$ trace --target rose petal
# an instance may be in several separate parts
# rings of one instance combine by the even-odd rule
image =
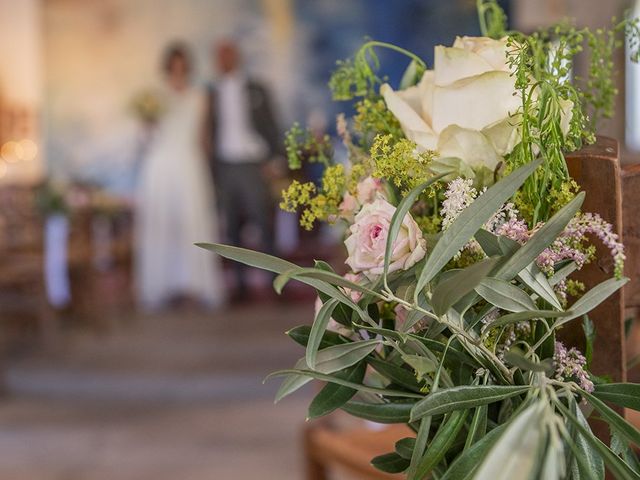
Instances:
[[[471,51],[459,48],[440,46],[435,47],[434,61],[435,83],[436,86],[446,86],[462,79],[475,76],[495,70],[495,68],[481,56]]]
[[[514,95],[515,88],[513,79],[507,72],[491,71],[478,76],[462,80],[446,87],[435,87],[433,99],[433,128],[436,133],[440,133],[446,127],[453,124],[457,124],[462,127],[477,130],[481,130],[486,127],[504,119],[515,113],[520,105],[520,99]]]
[[[438,152],[441,157],[456,157],[462,159],[472,167],[477,167],[486,166],[493,171],[502,158],[496,151],[487,137],[475,130],[467,129],[461,127],[457,125],[451,125],[441,133],[438,146]]]
[[[511,152],[516,145],[520,142],[520,137],[518,127],[520,120],[519,114],[511,117],[493,124],[482,130],[482,133],[487,137],[498,154],[503,156]]]
[[[507,49],[506,42],[506,38],[497,40],[486,37],[472,37],[464,36],[462,37],[457,37],[453,45],[454,48],[461,48],[472,51],[480,56],[491,65],[494,69],[509,72],[506,53]]]
[[[408,139],[414,141],[421,149],[434,150],[437,143],[437,137],[431,128],[422,118],[416,110],[387,84],[381,86],[380,92],[385,100],[387,107],[399,121],[404,132]]]

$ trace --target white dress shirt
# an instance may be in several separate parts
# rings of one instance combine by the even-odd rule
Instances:
[[[218,85],[218,118],[217,147],[219,156],[222,162],[229,163],[254,163],[262,161],[268,150],[266,143],[252,126],[250,116],[250,101],[248,93],[246,79],[240,73],[233,73],[222,76]]]

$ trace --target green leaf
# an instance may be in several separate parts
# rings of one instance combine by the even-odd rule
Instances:
[[[475,472],[490,450],[509,424],[502,424],[489,432],[475,443],[469,447],[464,449],[447,470],[441,480],[471,480]]]
[[[324,374],[330,374],[337,371],[342,370],[357,363],[371,353],[379,343],[377,340],[366,340],[368,341],[353,342],[331,346],[317,352],[315,371]],[[314,377],[309,375],[301,375],[299,371],[307,371],[309,368],[304,357],[296,363],[294,370],[288,371],[289,375],[283,382],[280,388],[276,394],[276,402],[296,391],[310,381]],[[269,375],[267,379],[273,376],[282,376],[284,371],[280,371]]]
[[[590,367],[593,355],[593,349],[595,341],[596,336],[595,329],[593,323],[587,315],[583,315],[583,330],[585,334],[585,351],[586,367],[589,368]]]
[[[455,441],[465,423],[466,418],[469,412],[468,410],[459,410],[450,414],[445,420],[438,430],[431,443],[426,450],[416,470],[416,475],[412,478],[419,479],[423,479],[440,463]]]
[[[520,412],[509,423],[506,429],[487,454],[475,475],[473,480],[529,480],[538,467],[538,456],[535,452],[540,452],[544,441],[542,416],[544,411],[543,401],[538,401]]]
[[[402,332],[407,332],[419,322],[424,319],[426,315],[422,312],[416,309],[410,311],[407,315],[406,319],[401,328]],[[417,303],[420,308],[426,310],[430,310],[430,307],[424,295],[424,293],[420,293],[417,299]]]
[[[480,284],[474,290],[488,302],[495,306],[507,311],[514,312],[519,312],[535,310],[538,308],[528,294],[519,288],[506,281],[490,277],[482,280]]]
[[[483,229],[480,229],[475,235],[474,237],[488,257],[500,256],[509,253],[513,254],[513,252],[506,252],[503,250],[498,242],[498,236]]]
[[[567,278],[570,274],[574,272],[578,269],[578,265],[573,261],[571,261],[565,266],[558,270],[549,280],[549,284],[552,286],[556,285]]]
[[[326,374],[329,374],[353,365],[369,355],[379,344],[378,340],[373,339],[337,345],[318,351],[316,359],[316,365],[313,370]]]
[[[317,314],[311,329],[305,354],[307,366],[312,369],[316,369],[316,361],[317,353],[321,343],[324,334],[331,318],[333,311],[338,303],[338,300],[332,298],[322,305]]]
[[[517,276],[520,281],[528,287],[541,298],[557,309],[562,311],[562,307],[546,277],[534,263],[530,263],[518,272]],[[521,248],[520,244],[506,237],[499,237],[481,229],[476,235],[476,239],[481,245],[484,251],[489,255],[489,251],[493,255],[500,254],[506,257],[511,257]],[[499,277],[504,280],[510,280],[508,272],[503,272]]]
[[[526,320],[565,317],[571,315],[572,312],[563,312],[552,310],[534,310],[530,311],[527,311],[507,314],[499,317],[485,327],[490,329],[514,323],[517,323]]]
[[[612,427],[630,442],[640,447],[640,431],[639,431],[616,412],[599,399],[585,391],[581,391],[581,393],[586,399],[599,413],[607,422]]]
[[[420,422],[417,433],[414,446],[410,460],[410,464],[406,472],[407,478],[411,479],[414,478],[418,467],[426,449],[430,434],[432,422],[432,417],[423,417]]]
[[[378,296],[376,292],[364,286],[352,281],[348,280],[342,276],[335,273],[318,268],[298,267],[286,271],[279,275],[273,282],[274,288],[278,294],[291,279],[295,279],[301,281],[301,279],[312,279],[324,282],[328,284],[345,288],[361,292],[369,295]]]
[[[487,425],[488,405],[482,405],[475,409],[465,444],[465,449],[470,448],[474,444],[485,436]]]
[[[377,469],[383,472],[394,474],[403,472],[409,465],[409,461],[405,459],[393,451],[392,453],[384,454],[376,457],[372,459],[371,464]]]
[[[366,360],[374,369],[393,383],[418,393],[421,391],[420,385],[413,373],[402,367],[394,364],[386,360],[382,360],[373,357]]]
[[[412,437],[406,437],[396,442],[395,446],[395,450],[398,455],[405,459],[410,460],[416,443],[416,438]]]
[[[375,335],[379,335],[386,338],[395,340],[400,342],[405,343],[409,337],[407,334],[393,330],[384,328],[372,327],[364,325],[355,325],[356,329],[361,329],[374,334]]]
[[[440,157],[432,160],[427,167],[430,172],[434,174],[445,174],[443,180],[448,182],[455,179],[456,177],[471,178],[475,178],[475,173],[473,169],[461,159],[456,157]]]
[[[412,59],[403,74],[400,82],[399,89],[404,90],[416,84],[420,80],[421,76],[421,72],[424,72],[424,68],[415,61],[415,59]]]
[[[581,441],[584,445],[591,446],[579,435],[575,441],[569,435],[564,435],[566,443],[570,448],[573,454],[569,467],[571,480],[601,480],[604,476],[604,466],[602,476],[598,476],[591,470],[584,452],[578,446],[578,441]],[[598,454],[596,453],[602,464],[604,464]]]
[[[341,409],[353,416],[375,422],[386,424],[400,424],[409,422],[411,409],[415,403],[410,403],[398,402],[374,404],[354,401],[350,401],[341,407]]]
[[[392,217],[387,236],[384,261],[383,278],[387,278],[393,246],[396,240],[401,227],[402,223],[419,196],[427,187],[443,178],[446,174],[442,174],[432,178],[411,190],[401,201],[398,205]]]
[[[308,409],[308,419],[314,419],[328,414],[341,407],[357,393],[356,389],[333,383],[327,383],[316,396],[312,401]],[[357,383],[362,383],[366,370],[366,363],[362,362],[342,371],[336,372],[334,375],[347,381]]]
[[[308,345],[311,329],[310,325],[300,325],[286,332],[286,335],[296,342],[304,347]],[[327,347],[343,343],[347,343],[348,341],[335,332],[325,330],[319,348],[323,349]]]
[[[583,437],[598,453],[601,456],[611,472],[618,480],[640,480],[640,475],[637,474],[607,446],[596,437],[595,437],[591,431],[584,427],[580,421],[560,402],[556,402],[556,408],[562,412],[564,417],[572,423]]]
[[[337,322],[349,328],[352,326],[353,314],[353,310],[343,303],[339,303],[332,314],[332,318]],[[314,260],[314,266],[319,269],[335,273],[332,267],[326,262],[319,260]],[[322,292],[318,292],[318,295],[323,303],[324,303],[332,297]]]
[[[554,307],[561,311],[563,309],[553,289],[549,283],[546,277],[535,264],[531,264],[519,272],[518,279],[540,297]]]
[[[417,379],[421,381],[428,377],[428,375],[435,372],[437,368],[437,365],[434,360],[420,355],[411,355],[407,354],[402,356],[403,360],[414,369],[415,373]]]
[[[546,437],[545,443],[546,447],[542,460],[542,466],[538,477],[547,480],[565,480],[567,468],[566,461],[566,455],[564,443],[558,434],[560,430],[554,425],[550,425],[550,430],[555,431],[555,435],[550,432]]]
[[[279,274],[292,270],[301,269],[298,265],[292,263],[267,254],[246,249],[227,245],[206,243],[196,243],[197,246],[216,253],[222,257]],[[318,279],[301,277],[299,281],[313,287],[319,291],[324,293],[330,297],[335,298],[355,310],[363,320],[367,321],[368,317],[364,311],[353,301],[337,288]]]
[[[628,278],[617,279],[611,278],[597,285],[587,292],[570,307],[572,315],[559,321],[556,326],[560,326],[572,320],[588,313],[596,307],[628,282]]]
[[[468,385],[464,385],[440,390],[430,394],[416,404],[411,413],[411,423],[425,416],[431,415],[437,415],[457,410],[469,408],[474,408],[479,406],[493,403],[525,393],[531,389],[530,385],[515,386],[479,385],[480,386]]]
[[[463,211],[442,235],[428,257],[418,279],[416,293],[420,292],[463,247],[505,202],[513,195],[529,176],[543,161],[537,160],[519,168],[492,186]]]
[[[277,403],[284,398],[298,390],[308,383],[312,380],[312,376],[292,375],[287,375],[282,382],[275,396],[275,403]],[[295,368],[298,369],[302,369],[306,367],[306,361],[303,358],[296,363]],[[272,376],[278,376],[278,372],[274,372],[267,377],[265,381]]]
[[[568,203],[564,206],[550,219],[522,246],[500,267],[496,276],[505,280],[510,280],[515,277],[538,257],[546,248],[550,246],[578,211],[584,200],[585,192],[581,192]]]
[[[578,452],[577,456],[579,456],[588,469],[589,473],[594,474],[597,479],[603,479],[605,474],[604,463],[602,458],[585,439],[583,434],[580,432],[576,432],[575,444],[577,448]],[[584,430],[588,431],[592,436],[591,429],[581,410],[577,406],[575,402],[571,403],[575,408],[576,417],[582,426]],[[581,472],[583,476],[588,477],[588,473],[584,472],[584,468],[579,466],[578,468]]]
[[[614,429],[611,433],[611,438],[610,447],[614,453],[623,459],[635,473],[640,473],[640,462],[636,454],[629,444]]]
[[[265,378],[265,382],[271,378],[284,376],[287,377],[298,377],[305,378],[307,382],[312,379],[315,379],[334,383],[352,388],[362,392],[366,392],[387,397],[400,397],[416,399],[424,398],[423,396],[412,392],[395,390],[388,388],[380,388],[352,382],[342,379],[332,374],[324,374],[316,371],[297,369],[286,369],[271,373]],[[276,397],[276,402],[280,399]]]
[[[630,383],[612,383],[608,384],[597,384],[592,395],[601,400],[611,402],[618,405],[638,411],[640,411],[640,384]]]
[[[516,348],[511,348],[504,356],[505,360],[511,365],[526,371],[543,372],[547,373],[549,377],[554,370],[554,367],[551,359],[546,359],[538,363],[532,361],[525,357],[523,352]]]
[[[495,266],[498,260],[493,258],[481,261],[451,275],[446,279],[438,283],[432,294],[431,303],[434,313],[439,316],[444,315],[449,309],[453,305],[467,294],[473,291]]]
[[[447,349],[447,359],[453,359],[457,362],[461,363],[465,363],[472,366],[476,366],[472,358],[463,351],[456,348],[451,345],[447,348],[445,343],[432,339],[413,334],[409,334],[410,338],[421,343],[430,350],[441,353]]]

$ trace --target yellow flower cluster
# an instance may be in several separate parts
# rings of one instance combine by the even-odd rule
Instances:
[[[551,204],[555,206],[552,210],[552,215],[572,200],[580,190],[579,185],[572,179],[562,182],[558,188],[552,187],[549,193],[551,200]]]
[[[355,165],[347,175],[343,164],[338,164],[327,167],[324,172],[320,189],[312,182],[301,183],[294,180],[289,187],[282,192],[282,200],[279,208],[289,212],[294,212],[301,208],[300,225],[307,230],[311,230],[316,221],[325,221],[329,220],[338,213],[345,191],[355,192],[358,181],[364,174],[365,170],[363,165]]]
[[[371,150],[372,176],[386,180],[400,189],[403,194],[429,179],[433,175],[429,170],[429,165],[434,158],[435,152],[417,152],[415,143],[405,138],[396,142],[391,134],[378,135],[374,140]]]

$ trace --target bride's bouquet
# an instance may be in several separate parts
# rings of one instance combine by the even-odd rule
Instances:
[[[316,288],[319,298],[313,325],[296,327],[287,334],[307,350],[293,368],[273,374],[285,377],[276,397],[280,400],[314,379],[327,382],[310,404],[308,418],[320,417],[338,409],[378,423],[407,423],[416,435],[398,441],[396,450],[371,461],[385,472],[406,472],[409,479],[603,479],[605,465],[617,479],[640,478],[640,469],[632,446],[640,446],[640,433],[609,404],[640,410],[640,385],[608,383],[589,372],[592,334],[583,353],[556,340],[558,330],[571,323],[584,322],[587,333],[594,329],[587,314],[623,285],[624,250],[611,226],[596,214],[580,210],[585,194],[569,175],[564,155],[594,141],[598,118],[611,115],[615,90],[612,80],[612,54],[626,33],[632,48],[638,46],[636,21],[615,22],[609,30],[588,31],[565,24],[529,35],[506,31],[504,14],[494,1],[478,1],[483,37],[458,37],[451,47],[436,46],[433,70],[414,54],[393,45],[369,41],[349,61],[341,62],[329,83],[337,100],[354,100],[354,118],[338,117],[337,130],[349,154],[349,165],[334,162],[330,143],[295,125],[286,138],[291,169],[306,161],[324,163],[324,176],[319,184],[294,182],[283,194],[282,208],[299,212],[302,226],[309,229],[318,221],[346,224],[347,274],[338,274],[327,262],[317,261],[313,267],[301,267],[271,256],[225,245],[201,245],[223,256],[277,273],[274,285],[279,292],[292,278]],[[595,237],[607,247],[615,265],[614,276],[588,291],[573,275],[596,256]],[[411,60],[399,86],[393,87],[379,76],[378,48],[388,48]],[[605,444],[592,433],[586,418],[595,414],[610,425],[611,443]],[[586,79],[572,76],[573,58],[586,47],[590,50],[590,67]]]

